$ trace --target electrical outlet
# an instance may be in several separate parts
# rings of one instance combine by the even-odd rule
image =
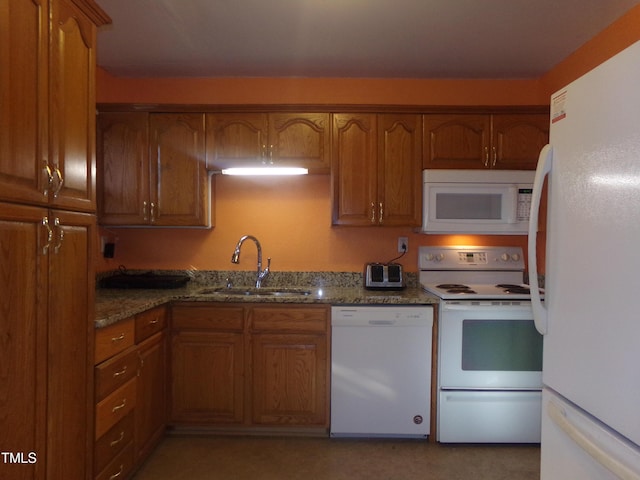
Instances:
[[[397,248],[399,253],[404,253],[408,251],[408,237],[398,237],[398,246]]]

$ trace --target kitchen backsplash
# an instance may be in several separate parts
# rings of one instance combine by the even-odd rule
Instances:
[[[276,271],[271,273],[262,286],[272,286],[331,287],[363,287],[363,272],[280,272]],[[227,278],[234,286],[249,286],[255,283],[256,271],[219,270],[213,271],[185,270],[127,270],[127,274],[143,274],[147,273],[162,274],[185,274],[192,278],[192,282],[204,285],[227,285]],[[405,272],[406,287],[416,287],[418,283],[417,273]],[[102,278],[121,273],[120,271],[98,273],[97,280],[98,285]]]

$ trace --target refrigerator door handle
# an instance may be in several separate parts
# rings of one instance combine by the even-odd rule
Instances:
[[[551,169],[553,156],[553,149],[551,145],[547,144],[541,150],[535,176],[532,196],[528,237],[528,252],[529,278],[531,294],[531,300],[535,325],[539,333],[544,335],[547,331],[547,310],[540,299],[537,263],[537,237],[539,213],[543,184]]]
[[[546,408],[548,417],[580,447],[600,464],[612,472],[621,479],[626,480],[639,480],[640,476],[636,470],[625,462],[622,458],[617,458],[605,448],[598,444],[597,438],[582,429],[569,418],[564,408],[552,400],[547,403]]]

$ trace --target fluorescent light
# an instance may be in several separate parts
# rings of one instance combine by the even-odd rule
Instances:
[[[233,167],[220,170],[223,175],[233,175],[256,176],[260,175],[264,176],[269,175],[304,175],[308,174],[308,169],[297,167],[287,167],[265,166],[260,167]]]

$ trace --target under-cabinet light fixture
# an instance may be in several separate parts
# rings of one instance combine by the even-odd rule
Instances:
[[[304,175],[308,174],[308,169],[299,167],[288,167],[266,166],[261,166],[259,167],[234,167],[222,169],[221,172],[224,175],[263,176],[288,175]]]

